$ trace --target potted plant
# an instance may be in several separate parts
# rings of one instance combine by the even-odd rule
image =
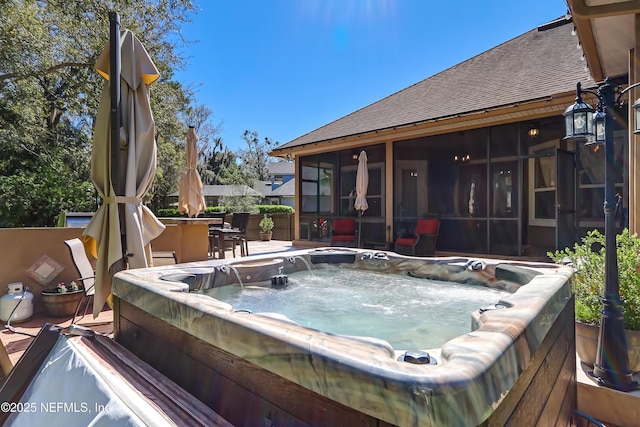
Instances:
[[[602,300],[604,296],[605,264],[604,235],[597,230],[591,230],[582,240],[581,244],[576,243],[574,247],[547,253],[555,263],[570,263],[576,271],[572,283],[575,296],[576,324],[576,347],[578,355],[583,363],[592,366],[596,358],[598,337],[601,318]],[[630,235],[628,228],[616,237],[620,297],[623,303],[622,312],[624,316],[625,332],[629,349],[629,368],[634,372],[640,372],[640,239],[636,234]]]
[[[78,304],[84,295],[84,287],[73,281],[68,285],[63,282],[58,283],[57,286],[42,290],[41,295],[44,308],[46,313],[51,316],[56,317],[70,316],[74,314]]]
[[[259,225],[261,231],[260,233],[260,237],[262,241],[267,241],[271,240],[272,235],[272,231],[274,227],[273,219],[266,214],[264,214],[262,219],[260,220]]]

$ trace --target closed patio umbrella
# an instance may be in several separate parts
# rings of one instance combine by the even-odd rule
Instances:
[[[190,127],[187,133],[186,157],[187,169],[185,173],[180,179],[178,208],[180,213],[185,213],[190,217],[195,217],[200,213],[204,211],[206,207],[203,192],[203,185],[197,170],[197,150],[196,143],[198,138],[194,128]]]
[[[354,203],[354,207],[359,213],[358,242],[358,247],[360,247],[361,237],[361,220],[364,211],[368,209],[368,204],[366,198],[368,187],[368,183],[369,179],[368,175],[367,156],[365,151],[361,151],[356,175],[356,198]]]
[[[474,212],[475,198],[474,200],[475,192],[475,182],[472,182],[470,188],[469,200],[468,205],[468,211],[470,216],[473,216]]]
[[[99,57],[95,69],[106,79],[94,128],[92,155],[92,180],[103,202],[82,235],[86,250],[97,258],[93,313],[96,318],[110,293],[112,274],[126,267],[133,268],[146,267],[150,255],[149,242],[161,234],[165,227],[141,201],[151,185],[156,171],[156,158],[155,127],[149,101],[149,85],[159,78],[159,73],[143,45],[129,30],[119,33],[112,31],[111,40],[119,40],[120,50],[114,49],[108,44]],[[120,87],[121,115],[121,125],[119,135],[119,152],[112,157],[111,123],[112,117],[110,110],[114,100],[110,95],[110,57],[112,53],[121,57]],[[112,170],[112,161],[119,163],[117,177]],[[122,194],[115,193],[120,187]]]

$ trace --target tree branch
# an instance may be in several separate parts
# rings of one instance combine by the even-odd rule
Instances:
[[[85,63],[73,62],[64,62],[51,67],[47,69],[24,74],[16,73],[9,73],[0,75],[0,83],[1,83],[7,80],[16,79],[22,79],[37,76],[43,76],[54,72],[60,69],[70,67],[82,68],[86,67],[90,67],[94,64]]]

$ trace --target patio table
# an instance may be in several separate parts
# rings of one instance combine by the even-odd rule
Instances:
[[[218,249],[218,259],[225,259],[225,248],[224,246],[225,240],[232,240],[235,238],[241,238],[245,235],[241,230],[237,228],[233,228],[211,227],[209,231],[213,234],[215,245]],[[235,249],[234,251],[234,258],[235,256]],[[248,253],[244,254],[248,256]]]
[[[160,217],[159,220],[164,224],[190,225],[195,224],[218,225],[222,225],[222,219],[218,218],[196,218],[176,217],[178,218],[170,217]]]

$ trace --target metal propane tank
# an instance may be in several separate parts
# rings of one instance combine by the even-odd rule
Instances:
[[[33,294],[28,291],[28,287],[24,290],[22,282],[8,283],[8,293],[0,298],[0,319],[4,322],[18,322],[27,320],[33,316]]]

